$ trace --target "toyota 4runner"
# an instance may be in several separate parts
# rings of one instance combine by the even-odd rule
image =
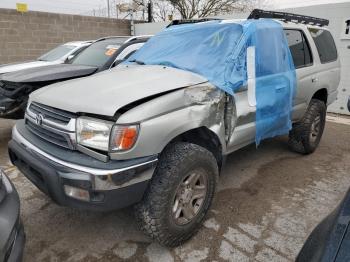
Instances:
[[[28,179],[60,205],[100,211],[114,210],[135,204],[136,217],[142,230],[157,241],[166,246],[177,246],[191,237],[199,228],[211,204],[221,168],[227,155],[255,141],[255,110],[248,102],[249,88],[243,87],[231,95],[217,88],[204,77],[188,71],[162,65],[145,65],[139,60],[134,63],[125,64],[109,71],[85,78],[52,85],[34,92],[30,97],[24,120],[18,121],[13,130],[12,139],[9,143],[9,153],[11,160]],[[324,21],[308,17],[295,16],[295,22],[291,14],[272,13],[259,13],[276,20],[283,27],[296,68],[297,90],[294,97],[292,116],[293,127],[289,134],[289,147],[302,154],[310,154],[317,148],[324,130],[327,106],[335,100],[340,79],[340,64],[335,44],[330,32],[324,26]],[[259,19],[258,11],[253,18]],[[196,21],[183,21],[188,23]]]

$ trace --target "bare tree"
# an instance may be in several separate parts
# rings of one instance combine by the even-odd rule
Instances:
[[[145,20],[145,13],[147,9],[147,4],[152,1],[153,7],[153,17],[154,21],[164,21],[169,20],[169,15],[175,18],[189,19],[194,18],[200,18],[219,15],[222,14],[229,14],[233,13],[250,11],[255,8],[266,8],[270,5],[271,1],[268,0],[133,0],[134,4],[140,7],[140,10],[142,10],[142,14],[141,19]]]
[[[159,0],[153,2],[153,7],[154,17],[156,21],[165,21],[169,20],[169,16],[174,16],[176,11],[174,6],[171,4],[166,0]]]
[[[145,15],[147,7],[147,5],[148,1],[146,0],[133,0],[133,2],[132,0],[133,4],[139,7],[140,10],[141,8],[142,16],[142,20],[146,20]]]
[[[199,18],[218,15],[219,14],[224,14],[236,12],[241,12],[249,10],[253,8],[260,0],[167,0],[172,4],[174,8],[178,11],[183,19]]]

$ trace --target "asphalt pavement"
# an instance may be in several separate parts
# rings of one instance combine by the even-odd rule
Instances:
[[[330,117],[320,146],[314,154],[305,156],[289,151],[287,145],[287,136],[266,140],[258,147],[251,145],[230,155],[220,179],[219,190],[207,219],[199,233],[184,245],[173,249],[168,249],[153,243],[137,229],[131,208],[108,213],[94,213],[58,206],[31,184],[9,161],[7,154],[7,145],[14,121],[0,120],[0,167],[4,169],[20,192],[22,217],[27,235],[27,243],[25,251],[25,261],[120,261],[124,260],[135,261],[273,261],[293,261],[312,229],[329,213],[337,206],[350,185],[350,119],[340,119],[336,117]]]

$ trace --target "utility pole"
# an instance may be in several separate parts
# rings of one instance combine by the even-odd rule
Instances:
[[[153,21],[153,5],[151,0],[150,0],[147,5],[148,17],[148,23],[152,23]]]
[[[130,15],[131,21],[131,35],[133,36],[135,35],[135,31],[134,18],[134,8],[132,8],[131,11]]]
[[[109,0],[107,0],[107,8],[108,18],[110,18],[110,5]]]

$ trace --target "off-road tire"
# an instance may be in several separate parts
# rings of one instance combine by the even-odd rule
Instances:
[[[318,146],[322,136],[324,130],[326,119],[326,111],[327,109],[325,104],[323,101],[316,99],[312,99],[306,113],[303,117],[302,120],[294,124],[292,129],[289,134],[289,140],[288,144],[290,149],[296,152],[303,154],[310,154],[314,152]],[[313,142],[310,137],[312,131],[312,127],[315,120],[320,115],[320,125],[319,130],[317,136]]]
[[[158,165],[143,198],[143,200],[134,206],[137,223],[142,231],[163,246],[172,247],[178,246],[193,236],[199,229],[211,205],[214,196],[219,173],[217,161],[211,152],[200,146],[189,143],[180,142],[169,145],[160,156]],[[188,173],[199,169],[206,172],[207,176],[207,189],[205,198],[196,216],[188,224],[182,225],[176,224],[172,216],[172,208],[174,204],[174,197],[178,187]]]

